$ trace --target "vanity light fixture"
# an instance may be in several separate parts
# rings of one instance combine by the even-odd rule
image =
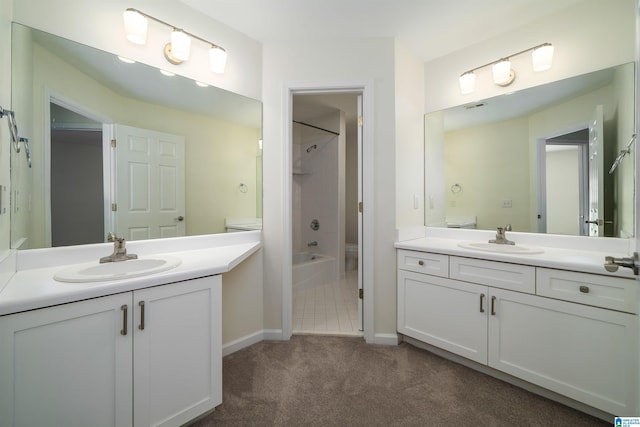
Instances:
[[[178,65],[190,58],[191,39],[196,39],[210,46],[209,51],[209,67],[211,71],[220,74],[224,73],[226,65],[227,53],[224,48],[175,26],[133,8],[127,8],[124,13],[124,24],[127,40],[135,44],[143,45],[146,44],[148,24],[149,19],[156,22],[171,28],[170,42],[164,47],[164,56],[170,64]]]
[[[510,55],[493,62],[485,64],[465,72],[460,76],[459,80],[460,90],[462,94],[468,94],[473,92],[475,88],[475,72],[486,67],[492,66],[493,79],[495,84],[503,87],[511,84],[515,78],[515,72],[511,67],[511,63],[510,58],[532,51],[532,58],[533,70],[537,72],[547,70],[551,68],[554,49],[553,45],[549,43],[544,43],[533,47]]]

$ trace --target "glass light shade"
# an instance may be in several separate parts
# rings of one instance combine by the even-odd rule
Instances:
[[[553,45],[547,44],[533,50],[532,55],[533,68],[535,72],[544,71],[550,69],[552,64],[553,55],[554,49]]]
[[[146,42],[148,23],[147,18],[138,12],[133,10],[125,10],[124,15],[124,26],[127,40],[135,44],[144,45]]]
[[[475,73],[470,72],[464,74],[460,76],[459,80],[460,90],[462,94],[468,94],[473,92],[475,88]]]
[[[209,61],[210,71],[220,74],[224,73],[225,71],[227,56],[227,52],[220,47],[216,46],[212,46],[209,51]]]
[[[499,85],[508,82],[510,79],[511,68],[511,64],[509,60],[503,60],[493,65],[492,72],[493,70],[493,75],[494,83]]]
[[[171,56],[176,59],[180,61],[185,61],[189,59],[191,39],[187,34],[180,30],[174,30],[171,34]]]

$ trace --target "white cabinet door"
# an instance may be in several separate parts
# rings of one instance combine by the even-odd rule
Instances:
[[[610,413],[620,415],[631,415],[637,413],[634,382],[637,374],[636,357],[637,342],[635,316],[628,314],[504,290],[491,289],[494,309],[489,316],[489,366],[549,389]]]
[[[488,287],[401,270],[398,270],[398,331],[404,334],[483,364],[487,364],[487,303]]]
[[[134,335],[135,339],[134,360],[134,426],[178,426],[212,409],[222,402],[221,276],[214,276],[134,291]]]
[[[130,426],[132,422],[132,403],[131,380],[132,376],[131,293],[125,293],[0,317],[0,426],[63,426],[67,427],[104,426]],[[128,314],[125,319],[125,306]]]

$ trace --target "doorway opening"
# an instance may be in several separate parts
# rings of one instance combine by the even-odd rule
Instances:
[[[541,198],[544,202],[545,232],[552,234],[577,235],[585,236],[589,234],[588,214],[589,188],[589,131],[587,127],[576,131],[545,139],[544,163],[545,167],[544,176],[545,186],[540,190],[545,193]]]
[[[292,225],[292,333],[332,334],[361,336],[363,328],[362,304],[358,294],[363,282],[359,280],[358,253],[360,234],[358,215],[359,154],[361,147],[361,132],[358,124],[360,93],[324,93],[320,94],[294,94],[292,113],[292,197],[291,201]]]
[[[293,266],[294,180],[300,180],[303,176],[294,179],[293,155],[294,145],[294,126],[311,129],[311,127],[294,123],[294,97],[302,95],[314,95],[330,99],[334,96],[347,95],[357,98],[357,111],[356,118],[358,139],[357,159],[357,205],[350,207],[346,206],[346,200],[338,205],[344,211],[355,208],[357,217],[357,269],[355,274],[358,282],[357,295],[358,312],[357,316],[358,328],[354,335],[363,336],[366,342],[375,343],[376,339],[374,331],[374,267],[371,261],[374,257],[374,232],[373,209],[366,209],[374,206],[373,176],[374,94],[372,81],[359,84],[286,84],[284,90],[285,101],[283,114],[285,135],[284,182],[283,214],[284,236],[282,267],[283,282],[282,295],[282,339],[289,339],[293,332]],[[344,269],[347,265],[347,243],[356,243],[347,241],[346,216],[337,232],[336,245],[343,245],[343,249],[336,250],[337,255],[336,262],[338,272],[348,275]],[[319,151],[321,144],[313,143],[298,148],[304,156]],[[318,248],[313,242],[318,240],[305,238],[300,240],[303,250]],[[301,228],[312,227],[314,217],[300,224]],[[331,133],[315,130],[325,135],[325,139],[331,139]],[[342,133],[322,126],[316,126],[337,133]],[[323,333],[339,334],[339,332],[324,331]],[[345,108],[333,107],[338,110],[346,112]],[[306,123],[314,126],[323,122]],[[349,179],[352,186],[356,180]],[[297,98],[298,105],[303,98]],[[319,226],[323,227],[323,222],[319,221]],[[345,187],[343,191],[347,192],[345,179]],[[345,177],[347,172],[344,165]],[[354,250],[353,245],[348,248]]]
[[[109,201],[103,196],[110,185],[109,148],[105,140],[103,121],[95,115],[74,104],[50,96],[47,111],[49,125],[47,129],[48,144],[45,144],[45,236],[47,246],[53,247],[103,242],[109,222]]]

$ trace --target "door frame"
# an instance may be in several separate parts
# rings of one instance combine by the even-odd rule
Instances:
[[[580,122],[543,135],[539,135],[536,139],[536,171],[537,181],[536,198],[537,206],[535,222],[536,226],[537,233],[546,233],[547,226],[546,215],[546,150],[547,140],[584,129],[588,129],[589,122]]]
[[[53,103],[98,122],[102,122],[103,168],[104,230],[111,230],[111,203],[110,199],[112,182],[112,155],[109,135],[105,133],[105,125],[112,122],[110,118],[88,108],[67,97],[59,94],[49,88],[45,88],[44,105],[43,104],[44,126],[43,133],[44,137],[43,158],[43,187],[44,238],[45,247],[52,247],[51,202],[51,115],[50,104]]]
[[[359,82],[341,82],[335,83],[319,82],[302,83],[288,82],[283,85],[283,128],[284,132],[283,187],[283,207],[282,226],[283,232],[282,271],[282,333],[284,341],[292,337],[292,312],[293,308],[292,297],[293,292],[292,271],[292,163],[293,95],[309,94],[353,93],[362,95],[363,139],[361,181],[361,190],[363,207],[362,218],[362,229],[358,236],[362,249],[362,258],[358,263],[361,270],[364,293],[363,304],[363,333],[366,343],[375,343],[374,326],[374,270],[373,265],[374,253],[373,249],[374,235],[374,190],[373,186],[374,178],[373,170],[374,158],[374,89],[373,81],[363,81]]]

